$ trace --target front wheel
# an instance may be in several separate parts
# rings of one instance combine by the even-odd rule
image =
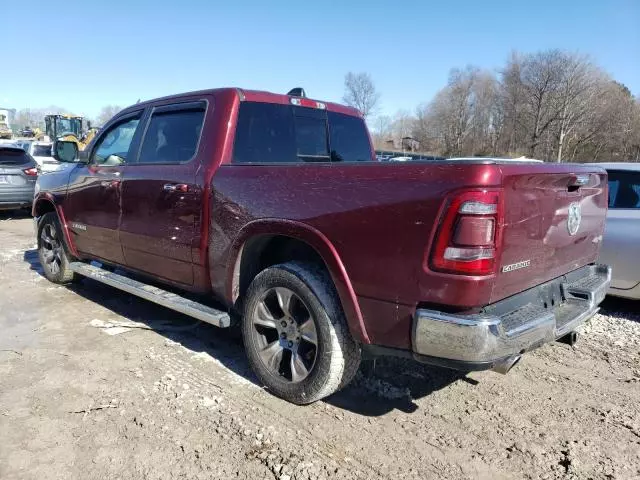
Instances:
[[[72,258],[67,251],[58,217],[55,213],[46,213],[40,220],[38,226],[38,253],[40,262],[46,278],[53,283],[63,284],[73,281],[75,277],[74,273],[70,268],[70,263]]]
[[[325,271],[311,264],[291,262],[267,268],[257,275],[249,287],[244,305],[244,315],[242,321],[242,331],[245,348],[250,364],[261,382],[277,396],[296,404],[309,404],[330,395],[348,383],[356,373],[360,363],[361,352],[360,347],[350,335],[338,297],[330,277]]]

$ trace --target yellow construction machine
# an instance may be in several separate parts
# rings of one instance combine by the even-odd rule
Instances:
[[[94,137],[98,130],[91,127],[91,123],[87,121],[81,116],[77,116],[66,114],[45,115],[45,132],[51,141],[61,140],[75,142],[79,151],[84,150]]]

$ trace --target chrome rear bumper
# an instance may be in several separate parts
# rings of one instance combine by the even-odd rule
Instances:
[[[611,267],[603,265],[591,265],[541,285],[484,309],[487,313],[468,315],[449,314],[427,309],[418,309],[414,317],[412,337],[413,352],[416,359],[432,363],[451,365],[457,368],[486,369],[494,368],[500,370],[505,363],[512,364],[524,352],[560,338],[594,315],[605,296],[611,280]],[[452,362],[432,361],[428,359],[450,360]],[[547,301],[548,294],[552,300]]]

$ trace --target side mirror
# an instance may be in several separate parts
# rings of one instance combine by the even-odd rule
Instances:
[[[78,155],[78,148],[76,142],[60,140],[55,142],[53,150],[53,157],[60,162],[67,163],[74,163]]]

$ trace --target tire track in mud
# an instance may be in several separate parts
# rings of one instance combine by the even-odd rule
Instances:
[[[161,369],[166,371],[165,375],[175,376],[177,385],[186,384],[193,394],[206,396],[212,394],[211,388],[220,399],[220,409],[233,416],[239,412],[253,412],[254,429],[268,429],[271,424],[284,425],[286,430],[277,432],[286,438],[276,441],[266,450],[258,445],[249,455],[269,464],[277,465],[283,463],[269,458],[270,453],[281,459],[297,456],[302,464],[321,460],[326,472],[337,469],[356,476],[347,478],[364,478],[368,479],[385,478],[384,474],[375,465],[342,455],[339,447],[326,442],[326,438],[307,429],[294,421],[278,409],[274,408],[270,405],[273,401],[280,403],[285,402],[274,398],[262,388],[232,372],[224,370],[227,368],[211,356],[197,353],[183,347],[179,350],[168,353],[157,354],[154,349],[147,350],[147,356],[159,365]],[[286,404],[286,408],[309,410],[320,413],[328,419],[332,418],[331,414],[315,406],[300,407]],[[293,435],[298,445],[304,445],[301,452],[284,446]],[[213,375],[203,372],[200,367],[205,365],[214,367],[218,375]],[[255,417],[256,412],[263,412],[269,419]],[[190,358],[181,358],[188,354]]]

